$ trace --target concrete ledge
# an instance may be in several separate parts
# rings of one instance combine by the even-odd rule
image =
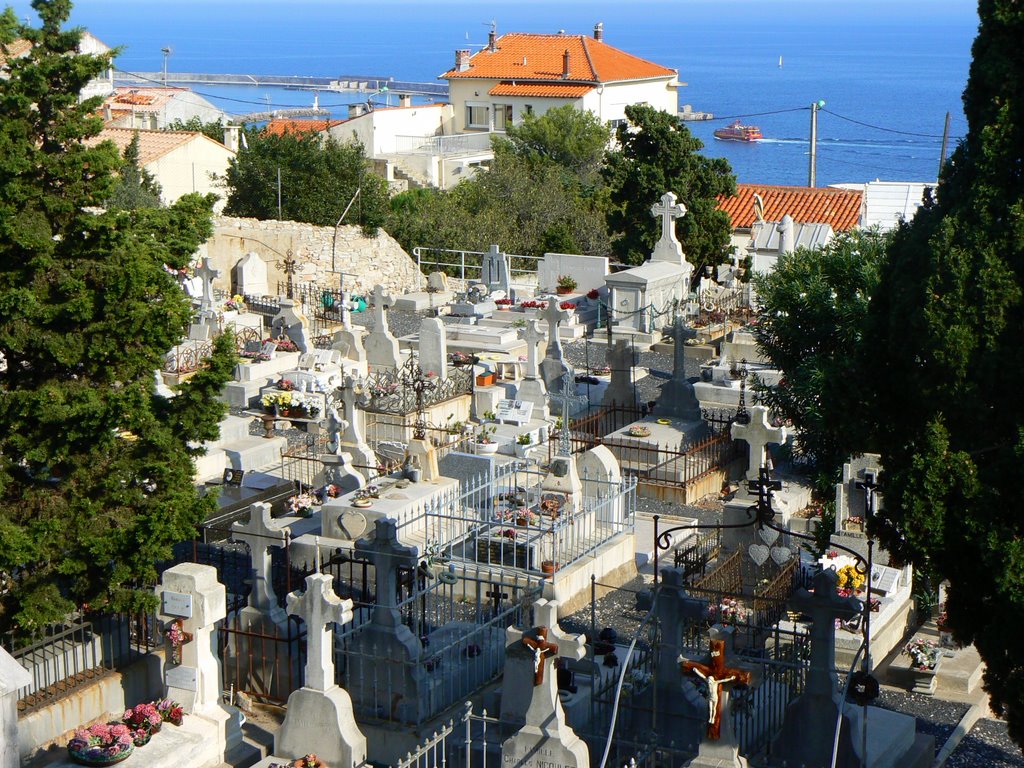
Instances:
[[[549,577],[544,583],[543,598],[557,600],[559,604],[559,615],[570,615],[590,603],[591,574],[601,583],[613,588],[620,586],[634,578],[637,574],[634,552],[634,534],[630,532],[617,535],[597,548],[593,553],[582,558],[571,565],[556,572],[553,580]],[[607,593],[608,588],[599,587],[599,594]]]

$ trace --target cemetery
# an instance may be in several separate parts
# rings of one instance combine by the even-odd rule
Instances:
[[[797,433],[758,399],[756,386],[775,387],[780,377],[759,350],[749,324],[756,313],[738,261],[707,272],[690,291],[692,272],[673,224],[687,209],[669,192],[651,206],[662,233],[647,263],[615,272],[607,258],[550,252],[526,278],[497,244],[454,274],[439,271],[402,280],[346,283],[320,259],[306,271],[292,250],[275,266],[286,279],[270,292],[267,253],[228,250],[229,227],[217,230],[219,269],[204,255],[180,282],[193,301],[194,322],[155,374],[157,391],[167,399],[203,368],[218,338],[232,339],[240,360],[220,396],[229,409],[216,438],[196,447],[194,484],[217,497],[217,511],[158,568],[158,612],[131,616],[84,612],[28,642],[13,638],[0,653],[4,765],[248,766],[589,768],[608,765],[694,767],[931,766],[940,744],[909,715],[878,702],[880,691],[972,702],[981,693],[978,651],[957,646],[942,623],[943,594],[932,605],[920,599],[918,577],[873,544],[866,521],[885,507],[878,456],[852,456],[834,493],[835,533],[817,536],[821,499],[790,454]]]

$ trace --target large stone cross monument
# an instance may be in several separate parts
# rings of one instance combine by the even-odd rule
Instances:
[[[651,215],[661,219],[661,235],[651,255],[651,262],[668,262],[679,265],[686,261],[681,244],[675,234],[675,219],[680,218],[688,212],[684,204],[678,203],[676,195],[671,192],[667,192],[651,207]]]
[[[733,423],[731,427],[731,434],[734,439],[740,439],[746,441],[749,447],[749,454],[748,465],[745,477],[749,481],[754,481],[758,479],[761,468],[766,466],[766,447],[771,444],[781,444],[786,441],[788,434],[785,426],[773,427],[768,420],[769,409],[764,406],[756,405],[750,408],[750,420],[748,424]]]
[[[258,624],[261,616],[265,616],[277,626],[284,627],[287,622],[287,614],[279,605],[271,580],[271,557],[270,548],[276,546],[287,546],[288,537],[287,528],[272,518],[270,504],[260,502],[251,504],[248,522],[235,521],[231,527],[231,539],[248,545],[254,573],[248,608],[254,614],[251,618]]]

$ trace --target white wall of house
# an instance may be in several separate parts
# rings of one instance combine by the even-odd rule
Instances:
[[[675,80],[663,78],[655,80],[633,81],[605,84],[595,88],[582,98],[582,108],[589,110],[599,117],[602,122],[625,120],[625,107],[635,104],[646,104],[654,108],[675,115],[678,111],[678,98]]]
[[[214,207],[216,214],[222,210],[226,201],[226,193],[213,176],[223,176],[234,154],[224,146],[204,136],[200,135],[144,166],[161,185],[163,203],[171,204],[183,195],[192,192],[217,194],[219,198]]]
[[[377,157],[404,151],[408,142],[401,137],[417,137],[442,135],[447,125],[450,131],[453,110],[450,104],[434,104],[409,107],[376,109],[330,128],[328,133],[340,141],[356,140],[363,145],[368,156]]]
[[[80,101],[96,96],[105,97],[114,92],[114,83],[113,68],[111,66],[87,84],[81,91],[79,95]],[[87,31],[82,34],[78,49],[80,53],[93,55],[107,53],[112,49]]]
[[[154,130],[166,128],[177,120],[185,122],[196,116],[203,122],[227,121],[227,114],[213,105],[205,99],[191,91],[182,91],[171,98],[163,105],[158,108],[144,106],[116,105],[118,109],[133,109],[130,113],[114,123],[115,127],[133,128]]]

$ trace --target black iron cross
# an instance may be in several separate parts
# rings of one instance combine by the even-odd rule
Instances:
[[[782,482],[778,480],[772,480],[768,468],[760,467],[758,479],[748,482],[748,490],[752,493],[757,493],[758,499],[755,506],[756,516],[759,526],[763,527],[764,523],[769,522],[774,518],[775,512],[772,507],[773,492],[782,490]]]
[[[428,379],[420,366],[416,363],[412,370],[412,376],[405,379],[402,384],[411,388],[415,395],[417,416],[414,426],[413,437],[418,440],[426,439],[426,419],[424,403],[424,393],[434,388],[436,384]]]
[[[748,375],[747,361],[744,357],[741,361],[741,366],[738,372],[740,380],[740,389],[738,406],[734,419],[735,422],[741,424],[750,424],[750,415],[746,408],[745,397],[746,382]]]
[[[286,277],[286,290],[287,298],[294,299],[294,276],[296,272],[297,261],[294,258],[292,250],[288,249],[283,262],[278,262],[277,266],[282,269]]]

